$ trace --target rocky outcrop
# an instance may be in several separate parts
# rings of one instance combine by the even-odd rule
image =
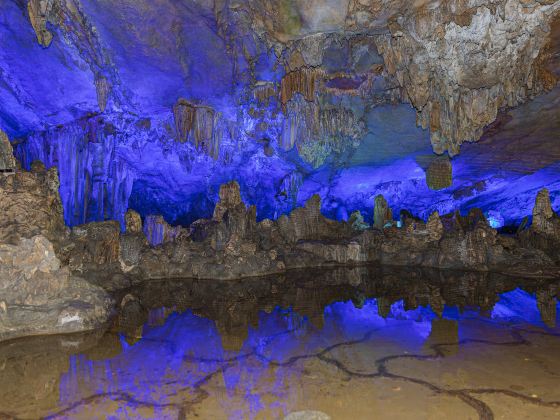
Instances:
[[[71,269],[76,272],[82,272],[86,271],[92,267],[100,267],[109,268],[119,262],[120,249],[119,244],[120,226],[118,222],[114,221],[109,221],[105,222],[93,222],[88,224],[76,226],[72,229],[68,244],[63,250],[68,257],[68,263]]]
[[[383,229],[387,223],[390,223],[393,219],[391,210],[385,198],[381,195],[376,195],[374,202],[374,226],[379,229]]]
[[[537,194],[532,215],[532,223],[529,228],[519,232],[519,238],[522,244],[528,248],[534,248],[543,251],[552,259],[558,263],[560,260],[560,217],[552,208],[549,191],[546,189],[542,189]]]
[[[68,267],[62,267],[54,251],[53,245],[43,236],[39,235],[28,239],[22,238],[17,245],[0,244],[0,341],[26,335],[66,333],[88,330],[98,328],[107,321],[113,302],[102,289],[70,274]]]
[[[106,292],[71,274],[70,268],[61,262],[55,251],[63,258],[71,253],[74,262],[75,234],[70,235],[64,224],[60,199],[58,192],[58,179],[56,167],[47,171],[42,164],[33,164],[33,172],[18,171],[12,176],[0,178],[0,281],[0,340],[27,335],[63,333],[81,331],[97,328],[107,321],[111,312],[112,302]],[[96,255],[108,252],[106,246],[108,232],[98,232],[97,239],[104,244],[93,251]],[[94,245],[84,240],[84,247]]]

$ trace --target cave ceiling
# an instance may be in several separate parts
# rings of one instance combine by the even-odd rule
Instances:
[[[161,214],[172,224],[186,224],[211,214],[221,182],[237,179],[245,202],[256,205],[259,218],[276,218],[319,192],[324,214],[343,220],[356,209],[371,218],[374,196],[382,193],[396,210],[408,209],[425,218],[435,208],[442,213],[480,206],[496,225],[516,223],[530,212],[536,191],[546,185],[551,191],[554,207],[560,206],[560,87],[556,87],[560,66],[560,0],[451,0],[447,1],[355,0],[0,0],[0,129],[7,134],[22,165],[28,168],[34,159],[59,168],[65,219],[70,225],[113,218],[122,222],[127,208],[132,207],[143,215]]]

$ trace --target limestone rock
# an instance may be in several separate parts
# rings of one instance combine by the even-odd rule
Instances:
[[[63,238],[66,234],[66,228],[64,224],[61,201],[58,190],[58,177],[56,168],[52,168],[47,171],[39,165],[34,165],[35,172],[17,171],[14,176],[6,177],[0,177],[0,224],[0,242],[9,242],[16,243],[19,238],[29,238],[40,234],[51,240]]]
[[[533,216],[532,229],[536,232],[548,235],[560,234],[560,218],[555,213],[552,208],[549,191],[547,189],[543,189],[536,195],[535,205],[533,209]]]
[[[95,84],[97,97],[99,108],[102,113],[105,112],[109,95],[111,90],[108,80],[104,76],[100,76],[95,79]]]
[[[444,228],[438,213],[437,211],[432,213],[429,218],[426,224],[426,228],[429,233],[430,239],[435,241],[440,240],[444,233]]]
[[[295,93],[301,93],[307,102],[313,102],[315,98],[315,93],[317,78],[321,75],[321,71],[314,68],[302,68],[286,74],[281,81],[280,92],[280,101],[285,106],[292,98]]]
[[[367,230],[370,226],[365,222],[363,217],[360,211],[358,210],[352,213],[349,218],[348,223],[353,227],[351,228],[357,231]]]
[[[108,221],[106,222],[95,222],[83,225],[75,226],[72,230],[70,240],[73,246],[70,255],[69,264],[72,270],[80,271],[86,269],[90,266],[101,266],[110,267],[111,264],[115,264],[119,262],[120,248],[119,240],[120,230],[119,222],[113,221]]]
[[[17,245],[0,244],[0,289],[4,310],[0,312],[0,340],[26,335],[76,332],[97,328],[109,318],[112,301],[102,289],[91,285],[82,279],[71,276],[67,267],[61,267],[60,262],[55,255],[53,245],[44,237],[39,235],[28,239],[21,239]]]
[[[220,185],[219,196],[219,201],[216,206],[214,212],[213,219],[218,222],[222,221],[224,214],[229,210],[233,210],[241,207],[242,205],[244,211],[246,208],[242,201],[240,193],[240,189],[239,185],[235,180],[226,184]]]
[[[27,7],[30,20],[37,37],[38,42],[45,48],[49,46],[52,40],[53,35],[46,27],[47,21],[48,21],[53,10],[54,0],[28,0]]]
[[[435,9],[421,6],[412,13],[393,17],[388,23],[390,34],[377,36],[376,41],[389,73],[395,75],[410,102],[417,110],[419,123],[424,127],[430,127],[433,149],[438,155],[446,151],[452,156],[458,153],[462,142],[479,140],[484,127],[496,119],[498,109],[507,106],[514,106],[551,87],[549,73],[543,70],[537,57],[547,42],[550,22],[560,8],[560,3],[531,0],[526,2],[516,2],[501,0],[490,5],[479,2],[447,1]]]
[[[214,159],[218,158],[220,150],[221,133],[219,129],[219,116],[212,108],[205,106],[193,104],[182,98],[177,101],[173,107],[173,113],[178,140],[183,143],[187,141],[191,142],[196,148],[202,150]]]

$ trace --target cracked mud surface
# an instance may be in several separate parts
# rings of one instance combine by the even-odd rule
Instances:
[[[125,305],[109,331],[76,336],[40,337],[0,344],[0,418],[284,418],[288,413],[309,410],[322,412],[334,419],[409,418],[445,419],[560,418],[560,328],[550,322],[550,314],[558,305],[557,300],[544,311],[535,296],[545,290],[557,290],[557,283],[537,284],[506,280],[478,279],[470,275],[455,278],[454,286],[415,279],[413,288],[407,281],[393,282],[392,298],[381,292],[382,286],[353,278],[352,284],[320,276],[325,285],[320,292],[313,284],[288,283],[267,285],[268,293],[258,292],[257,280],[242,293],[234,286],[224,287],[222,296],[208,296],[214,304],[194,292],[201,284],[172,286],[155,297],[156,286],[130,292],[134,309]],[[446,296],[441,318],[422,302],[423,298],[434,300],[434,296]],[[482,311],[472,303],[491,301]],[[432,296],[422,298],[421,289],[431,290]]]

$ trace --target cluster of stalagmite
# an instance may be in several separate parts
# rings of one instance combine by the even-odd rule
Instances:
[[[188,228],[171,228],[161,218],[147,217],[142,231],[139,216],[132,212],[127,213],[127,233],[121,234],[118,222],[91,223],[73,228],[70,235],[56,245],[62,261],[73,270],[88,274],[99,281],[109,281],[108,273],[128,276],[129,281],[158,278],[183,277],[228,279],[281,272],[294,268],[373,263],[407,266],[418,266],[481,271],[497,271],[534,276],[554,276],[560,272],[559,262],[552,245],[558,243],[560,232],[547,228],[547,242],[542,241],[542,227],[557,217],[554,212],[549,218],[547,209],[544,218],[535,217],[534,226],[521,232],[517,237],[503,236],[490,226],[480,210],[472,209],[466,217],[457,213],[441,216],[435,211],[426,222],[405,211],[401,212],[400,224],[394,222],[389,204],[381,195],[375,199],[374,227],[370,228],[359,214],[353,214],[349,222],[339,222],[325,218],[321,213],[321,201],[319,196],[313,196],[305,205],[274,221],[267,219],[257,223],[255,206],[247,207],[240,197],[239,185],[235,182],[222,185],[213,218],[197,220]],[[535,213],[541,215],[542,200],[538,198]]]
[[[532,226],[514,237],[501,235],[491,228],[480,210],[473,208],[466,217],[457,213],[441,216],[435,211],[426,222],[402,211],[400,227],[394,222],[389,204],[381,195],[375,199],[374,228],[369,227],[358,212],[347,222],[337,222],[321,215],[321,198],[316,194],[305,205],[274,221],[267,219],[257,223],[255,206],[247,207],[242,200],[237,181],[222,185],[213,217],[196,221],[188,228],[172,228],[160,217],[147,217],[144,223],[137,213],[130,211],[126,214],[126,231],[122,233],[120,223],[113,221],[88,223],[68,229],[63,222],[56,169],[48,170],[36,163],[33,172],[17,171],[14,176],[0,178],[0,210],[5,216],[0,227],[0,258],[2,262],[0,289],[4,290],[1,306],[9,322],[0,325],[0,338],[34,332],[79,330],[93,328],[106,320],[109,314],[110,301],[103,291],[73,276],[79,275],[110,289],[123,288],[140,281],[158,278],[199,278],[228,279],[284,272],[288,269],[376,263],[392,265],[494,271],[531,276],[557,276],[560,272],[560,262],[557,251],[560,240],[560,217],[552,210],[548,192],[544,190],[537,195]],[[30,325],[25,314],[38,305],[49,313],[41,322]],[[31,284],[43,285],[38,293],[13,286]],[[79,300],[87,302],[85,306],[76,305]]]

